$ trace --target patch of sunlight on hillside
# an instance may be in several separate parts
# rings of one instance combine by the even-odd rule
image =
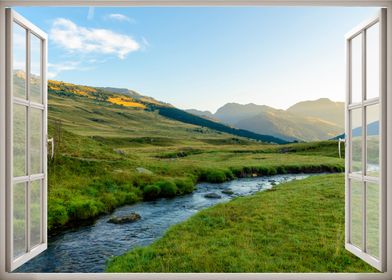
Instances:
[[[127,97],[110,97],[108,100],[108,102],[119,105],[122,105],[128,107],[133,107],[145,109],[146,107],[146,106],[140,103],[136,102],[132,99]]]
[[[74,94],[80,95],[82,96],[91,97],[90,93],[94,93],[98,92],[94,88],[86,86],[81,86],[68,83],[51,80],[49,80],[48,83],[48,88],[51,90],[56,91],[65,90]]]

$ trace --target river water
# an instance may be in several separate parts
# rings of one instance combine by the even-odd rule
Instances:
[[[20,268],[15,272],[103,272],[108,258],[120,255],[136,247],[148,245],[163,236],[166,230],[171,226],[185,220],[202,209],[210,207],[216,204],[228,201],[239,196],[247,196],[270,188],[274,185],[293,180],[306,178],[310,175],[304,174],[287,174],[271,176],[239,179],[219,184],[199,183],[195,191],[191,194],[168,199],[160,199],[156,201],[139,203],[134,205],[126,206],[117,209],[110,215],[101,216],[94,224],[67,231],[50,239],[47,250]],[[112,224],[107,222],[110,217],[125,215],[135,211],[140,214],[142,218],[134,223],[122,224]],[[222,198],[206,198],[205,195],[211,193],[219,194]],[[230,190],[235,193],[231,195],[223,194],[222,190]]]

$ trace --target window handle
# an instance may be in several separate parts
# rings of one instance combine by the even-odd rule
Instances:
[[[51,138],[47,140],[48,144],[50,143],[51,145],[51,159],[53,159],[54,155],[54,140],[55,139]]]
[[[343,138],[344,139],[340,138],[338,140],[338,148],[339,158],[341,158],[341,143],[345,143],[347,141]]]

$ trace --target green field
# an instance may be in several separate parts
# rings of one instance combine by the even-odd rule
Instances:
[[[238,198],[226,203],[219,204],[211,208],[203,210],[186,221],[170,228],[163,237],[149,246],[137,249],[110,260],[107,267],[107,272],[376,272],[373,268],[351,254],[344,247],[344,176],[339,174],[316,176],[283,184],[268,191],[260,192],[253,196]]]
[[[337,158],[337,145],[335,141],[281,145],[269,144],[213,130],[209,128],[184,123],[161,116],[158,112],[146,108],[122,106],[108,102],[108,97],[114,93],[95,93],[93,88],[61,84],[61,88],[52,82],[49,85],[49,136],[55,139],[55,158],[49,161],[48,227],[51,235],[66,228],[93,222],[98,215],[111,212],[115,207],[140,201],[183,194],[191,192],[198,181],[221,182],[238,177],[269,175],[280,173],[319,172],[342,172],[344,167],[344,160]],[[95,94],[86,97],[86,92]],[[149,106],[149,100],[142,106]]]
[[[168,105],[146,97],[132,97],[93,88],[49,81],[49,136],[55,139],[55,157],[49,160],[48,226],[50,234],[56,234],[70,227],[76,227],[93,222],[100,215],[112,212],[116,207],[141,201],[187,194],[193,191],[199,181],[218,183],[238,178],[291,173],[335,172],[332,176],[318,176],[302,181],[292,182],[247,198],[239,198],[203,211],[189,220],[170,229],[164,237],[148,247],[138,249],[111,260],[107,271],[180,272],[346,272],[373,271],[370,267],[348,253],[343,246],[344,233],[343,212],[344,196],[343,175],[335,173],[344,171],[344,159],[338,158],[337,141],[327,141],[278,145],[259,140],[272,139],[262,135],[248,134],[223,125],[219,126],[188,115]],[[159,111],[159,106],[166,106],[165,116]],[[240,137],[244,134],[251,138]]]

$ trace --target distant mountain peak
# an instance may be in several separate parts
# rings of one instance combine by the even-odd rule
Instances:
[[[196,115],[216,120],[234,127],[251,131],[261,134],[268,134],[291,141],[296,139],[301,140],[314,140],[329,139],[331,135],[335,135],[344,131],[344,102],[335,102],[328,98],[319,98],[315,100],[307,100],[296,103],[286,110],[278,109],[265,105],[260,105],[253,103],[242,104],[234,102],[230,102],[225,104],[217,110],[215,114],[209,114],[212,112],[198,111]],[[195,114],[192,110],[188,110],[188,112]]]

